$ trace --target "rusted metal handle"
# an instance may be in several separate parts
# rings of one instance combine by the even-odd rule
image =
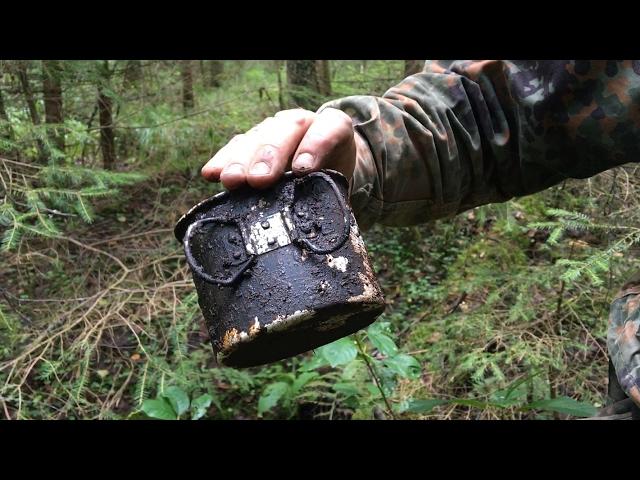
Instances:
[[[333,179],[327,174],[323,172],[313,172],[301,178],[294,180],[294,184],[293,199],[291,205],[295,205],[295,188],[309,179],[314,177],[321,178],[328,183],[337,199],[344,220],[342,233],[338,241],[330,247],[326,248],[318,247],[307,239],[298,237],[292,241],[317,254],[325,254],[332,253],[343,245],[349,237],[350,227],[350,221],[351,217],[342,194]]]
[[[226,220],[215,218],[205,218],[191,223],[186,232],[183,243],[186,259],[191,268],[193,273],[198,276],[203,280],[209,283],[225,286],[230,286],[237,282],[240,277],[249,267],[255,258],[255,255],[250,255],[248,259],[240,264],[240,268],[228,278],[223,279],[214,277],[206,272],[203,266],[196,260],[191,251],[190,241],[195,230],[206,224],[213,223],[235,225],[239,227],[238,222],[234,220]]]

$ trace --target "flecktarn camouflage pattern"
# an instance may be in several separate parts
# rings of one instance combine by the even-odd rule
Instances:
[[[609,325],[607,339],[607,343],[612,363],[614,367],[620,387],[639,407],[640,404],[640,283],[627,286],[617,295],[611,306],[609,318]]]
[[[567,60],[525,61],[497,60],[426,61],[422,71],[405,79],[382,96],[351,96],[329,102],[319,109],[337,108],[351,116],[355,130],[362,140],[358,148],[357,163],[351,186],[351,202],[361,227],[366,228],[375,223],[391,225],[411,225],[454,215],[471,208],[541,191],[568,178],[586,178],[621,164],[640,161],[640,60],[571,61]],[[640,319],[640,283],[623,291],[612,305],[608,345],[621,387],[640,406],[640,341],[638,335]]]
[[[511,198],[540,191],[569,178],[586,178],[618,165],[640,160],[640,61],[525,61],[486,60],[482,61],[427,61],[422,72],[408,77],[380,97],[351,96],[329,102],[320,108],[339,108],[352,117],[355,129],[366,141],[369,148],[360,149],[352,186],[352,203],[360,225],[364,227],[377,222],[389,225],[410,225],[453,215],[482,204],[505,201]]]

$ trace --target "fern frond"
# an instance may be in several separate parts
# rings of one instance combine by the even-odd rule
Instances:
[[[1,251],[7,252],[15,248],[19,242],[22,236],[23,232],[20,228],[19,224],[15,223],[13,226],[6,230],[2,237],[0,244]]]
[[[75,206],[75,210],[86,223],[92,223],[94,217],[93,210],[90,205],[83,200],[82,196],[78,195],[77,200],[74,205]]]

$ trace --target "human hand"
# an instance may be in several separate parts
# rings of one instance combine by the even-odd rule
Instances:
[[[265,120],[244,134],[237,135],[211,158],[204,166],[201,172],[204,178],[210,181],[220,181],[228,189],[235,189],[247,184],[252,187],[261,189],[271,186],[281,178],[285,171],[291,170],[299,176],[325,168],[331,169],[341,172],[350,180],[355,169],[357,148],[366,143],[353,129],[351,118],[340,110],[328,108],[317,114],[303,109],[283,110]]]

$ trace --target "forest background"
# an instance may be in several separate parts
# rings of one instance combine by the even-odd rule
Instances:
[[[368,329],[312,352],[266,366],[240,370],[216,367],[188,267],[172,229],[180,215],[197,202],[221,190],[198,176],[201,166],[232,137],[282,109],[298,106],[314,110],[329,99],[355,94],[379,95],[422,66],[422,61],[311,61],[137,61],[1,61],[0,69],[0,419],[257,419],[562,419],[592,416],[605,401],[607,384],[606,333],[609,303],[636,263],[640,238],[637,167],[628,164],[586,180],[571,180],[538,194],[471,210],[455,218],[407,228],[372,228],[364,237],[388,303],[386,313]]]

